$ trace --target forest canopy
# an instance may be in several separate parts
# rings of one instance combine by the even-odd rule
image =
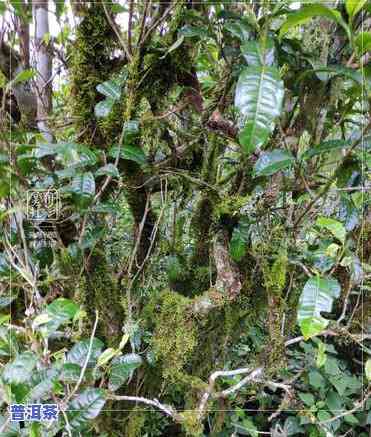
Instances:
[[[365,0],[291,1],[119,0],[115,1],[9,0],[0,5],[0,436],[61,437],[250,436],[369,437],[371,430],[371,211],[370,207],[371,121],[371,4]]]

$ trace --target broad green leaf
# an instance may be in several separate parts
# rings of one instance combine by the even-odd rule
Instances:
[[[168,54],[175,50],[179,47],[182,46],[180,45],[184,42],[185,36],[183,35],[181,35],[168,49],[164,55],[160,57],[160,59],[164,59]]]
[[[355,44],[358,50],[360,55],[362,55],[367,52],[371,50],[371,32],[369,31],[363,31],[365,32],[360,32],[355,39]]]
[[[251,66],[245,68],[240,75],[237,83],[235,95],[235,105],[239,111],[241,116],[240,123],[242,127],[239,136],[240,142],[245,153],[248,154],[265,144],[274,127],[274,120],[280,115],[281,111],[284,92],[283,83],[276,68],[263,66]]]
[[[91,172],[87,172],[82,174],[75,176],[71,182],[71,187],[70,191],[80,196],[92,197],[95,193],[95,182],[93,174]]]
[[[22,72],[18,73],[16,77],[13,79],[12,83],[15,84],[27,81],[34,77],[36,73],[35,71],[31,69],[26,69],[28,70],[23,70]]]
[[[370,382],[371,380],[371,359],[369,359],[366,361],[365,368],[365,373],[366,377]]]
[[[41,326],[40,329],[44,336],[48,336],[59,328],[60,325],[72,320],[79,310],[79,307],[72,301],[68,299],[64,298],[58,298],[48,305],[45,312],[36,317],[32,326],[36,327]]]
[[[109,153],[111,157],[116,158],[119,150],[120,149],[120,157],[123,159],[130,160],[135,162],[140,165],[142,165],[146,164],[146,156],[142,149],[139,147],[131,145],[126,145],[120,148],[118,146],[116,146],[111,149]]]
[[[300,296],[298,310],[298,322],[304,337],[306,340],[313,336],[320,334],[327,326],[329,321],[325,319],[321,316],[321,312],[331,312],[333,300],[339,297],[341,288],[337,280],[329,278],[321,278],[320,275],[309,279],[306,283]]]
[[[242,42],[248,41],[250,34],[251,30],[249,25],[240,20],[236,21],[229,21],[225,24],[224,28],[234,36],[238,38]]]
[[[49,369],[43,370],[38,374],[39,381],[30,391],[27,395],[27,402],[32,403],[31,401],[41,400],[43,398],[47,396],[49,397],[52,391],[54,384],[58,377],[59,371],[55,369]]]
[[[314,72],[315,73],[329,73],[327,74],[317,74],[320,80],[326,81],[331,78],[337,76],[343,76],[354,81],[357,84],[362,87],[364,86],[365,82],[364,78],[361,72],[341,65],[333,65],[331,66],[316,66],[311,70],[307,70],[302,73],[298,77],[296,81],[298,83],[302,81],[304,77],[310,75]]]
[[[7,383],[20,384],[27,381],[31,378],[32,374],[37,362],[37,358],[35,354],[31,352],[24,352],[16,357],[13,361],[7,364],[4,369],[2,376],[3,380]]]
[[[116,166],[112,164],[108,164],[98,169],[95,174],[96,176],[107,175],[113,177],[119,177],[119,172]]]
[[[326,6],[316,3],[304,5],[302,8],[295,12],[288,14],[287,20],[282,24],[279,34],[280,39],[291,29],[296,26],[304,24],[314,17],[325,17],[336,22],[342,26],[346,32],[349,39],[351,39],[350,29],[342,18],[341,14],[338,10],[327,8]]]
[[[115,102],[115,100],[111,98],[107,98],[95,105],[94,112],[97,118],[104,118],[108,116],[112,109]]]
[[[110,80],[100,84],[96,86],[97,91],[104,95],[106,97],[115,101],[119,100],[121,95],[121,88],[118,82],[114,80]]]
[[[264,153],[257,161],[254,166],[254,176],[269,176],[279,171],[289,168],[293,164],[295,160],[294,156],[290,153],[284,150],[279,149],[271,152]]]
[[[109,348],[105,350],[104,350],[98,359],[97,366],[102,366],[112,359],[119,351],[119,350],[113,348]]]
[[[68,404],[68,417],[71,428],[76,431],[80,431],[90,425],[92,420],[98,416],[106,401],[105,398],[105,394],[104,390],[97,388],[87,388]]]
[[[242,54],[246,61],[249,66],[261,66],[266,65],[268,66],[274,64],[274,44],[272,39],[267,39],[266,44],[264,51],[259,41],[249,41],[243,44],[240,49]]]
[[[81,367],[79,364],[67,362],[63,364],[61,373],[59,376],[59,380],[70,383],[72,382],[76,382],[78,381],[80,376],[83,363],[81,363]]]
[[[238,226],[233,229],[232,237],[230,243],[230,249],[229,249],[231,257],[237,262],[241,260],[245,254],[248,240],[248,236],[249,226],[244,223],[240,222]]]
[[[323,376],[318,371],[314,370],[313,370],[309,372],[308,376],[309,380],[309,384],[315,388],[318,389],[322,387],[326,384],[326,382]]]
[[[110,372],[109,383],[109,389],[113,391],[117,390],[121,385],[125,383],[131,374],[135,369],[141,365],[142,361],[141,357],[139,355],[132,353],[133,354],[128,354],[118,357],[113,360]]]
[[[343,224],[340,222],[334,219],[326,217],[319,217],[316,222],[316,225],[319,227],[324,228],[330,231],[335,237],[336,238],[344,244],[345,239],[346,235],[346,231]]]
[[[83,340],[74,345],[71,349],[67,354],[67,362],[77,364],[81,366],[83,365],[86,359],[88,353],[90,341],[88,338],[87,340]],[[91,352],[88,364],[88,367],[94,367],[101,353],[103,346],[103,342],[97,338],[94,338],[92,345]]]
[[[350,18],[353,18],[363,7],[366,4],[367,0],[346,0],[345,3],[346,10]]]
[[[234,429],[239,433],[237,434],[245,435],[253,437],[259,437],[259,434],[258,429],[253,422],[249,417],[244,417],[243,422],[239,423],[233,423],[232,421],[232,425],[236,428]]]
[[[44,143],[39,145],[34,149],[33,153],[35,157],[39,159],[48,156],[56,155],[63,165],[68,166],[72,166],[76,167],[96,164],[97,160],[97,156],[95,152],[87,147],[87,146],[71,142],[62,142],[58,143]]]
[[[314,396],[310,393],[305,393],[299,392],[298,395],[300,398],[305,404],[305,405],[310,406],[314,405],[315,401]]]
[[[344,148],[350,147],[352,143],[348,140],[330,140],[323,142],[317,146],[309,149],[304,152],[301,157],[303,159],[309,159],[313,157],[318,155],[336,150],[340,150]]]
[[[126,122],[125,121],[123,129],[124,137],[124,144],[129,144],[133,142],[138,137],[139,133],[139,124],[138,120],[130,120]]]

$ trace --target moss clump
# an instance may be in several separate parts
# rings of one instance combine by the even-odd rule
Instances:
[[[151,317],[154,321],[154,334],[152,340],[153,351],[156,358],[162,365],[164,379],[174,382],[181,379],[183,369],[187,362],[197,343],[197,331],[194,321],[191,319],[189,309],[191,300],[174,292],[168,290],[161,293],[156,302],[152,302]]]
[[[203,426],[198,417],[197,411],[185,411],[181,413],[180,414],[182,427],[184,430],[187,436],[196,437],[201,437],[203,434]]]
[[[216,207],[215,211],[217,220],[225,216],[233,216],[238,215],[239,211],[247,204],[249,200],[249,196],[245,196],[233,195],[234,196],[229,196],[220,201]]]
[[[72,113],[77,117],[76,128],[79,133],[79,141],[89,143],[93,142],[97,145],[105,145],[117,135],[116,129],[113,135],[109,138],[97,129],[97,121],[94,115],[94,108],[98,101],[105,98],[97,92],[96,86],[110,78],[112,74],[112,62],[111,57],[113,52],[117,45],[116,39],[111,26],[107,21],[103,7],[98,3],[93,3],[84,13],[84,17],[78,26],[76,32],[76,38],[70,52],[71,96]]]
[[[128,417],[128,421],[125,430],[125,437],[140,437],[144,434],[143,431],[142,432],[145,422],[145,413],[136,408],[134,408]]]

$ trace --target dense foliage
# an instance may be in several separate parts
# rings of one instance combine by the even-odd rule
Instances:
[[[368,436],[371,431],[371,244],[370,186],[371,6],[366,0],[295,2],[290,0],[229,2],[191,0],[96,2],[84,1],[13,0],[0,4],[2,19],[0,55],[0,227],[0,436],[124,436],[128,437],[177,436]],[[57,404],[60,412],[58,422],[10,422],[10,404]]]

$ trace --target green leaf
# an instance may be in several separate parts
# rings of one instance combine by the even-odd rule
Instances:
[[[345,3],[345,7],[349,17],[352,18],[362,9],[365,4],[366,4],[367,0],[346,0]]]
[[[81,393],[74,400],[69,403],[68,410],[68,417],[71,428],[76,431],[81,431],[89,425],[91,425],[91,421],[98,416],[106,401],[104,390],[97,388],[87,388]]]
[[[90,341],[88,338],[87,340],[83,340],[74,345],[71,349],[67,354],[67,362],[77,364],[82,366],[86,359],[88,353]],[[102,349],[104,345],[102,341],[94,337],[92,345],[91,352],[88,364],[88,367],[94,367],[101,353]]]
[[[340,222],[334,219],[326,217],[319,217],[316,222],[316,225],[321,228],[324,228],[331,232],[338,240],[344,244],[346,235],[346,231],[344,225]]]
[[[12,83],[13,85],[18,83],[25,82],[29,80],[34,77],[36,73],[35,71],[31,69],[26,69],[28,70],[24,70],[17,74],[15,78],[13,79]]]
[[[330,152],[334,150],[340,150],[351,146],[351,141],[341,140],[330,140],[328,141],[322,142],[322,143],[315,147],[311,148],[307,150],[302,154],[301,158],[305,160],[320,155],[324,153]]]
[[[183,35],[181,35],[168,49],[164,55],[159,58],[159,59],[163,59],[170,53],[178,48],[184,42],[185,36]]]
[[[112,359],[115,355],[119,353],[119,350],[113,348],[109,348],[105,350],[104,350],[98,359],[97,366],[102,366]]]
[[[239,110],[241,117],[240,123],[242,126],[239,136],[240,142],[245,153],[249,154],[257,148],[263,146],[266,142],[274,127],[274,120],[280,115],[281,111],[284,92],[283,83],[280,78],[278,70],[274,67],[258,66],[251,66],[245,68],[240,75],[237,83],[235,95],[235,105]]]
[[[314,370],[313,370],[308,373],[309,380],[309,384],[315,388],[318,389],[325,386],[326,382],[323,376],[318,371]]]
[[[120,157],[123,159],[134,161],[140,165],[142,165],[146,164],[146,156],[142,149],[140,147],[131,145],[126,145],[120,148],[119,147],[117,146],[113,147],[110,151],[109,154],[111,157],[116,158],[118,153],[120,149]]]
[[[249,229],[248,225],[243,223],[239,223],[239,225],[233,229],[232,237],[230,243],[230,254],[233,259],[238,262],[243,258],[246,253],[246,249],[248,240],[248,233]]]
[[[293,164],[295,160],[294,156],[290,153],[284,150],[277,149],[271,152],[264,153],[257,161],[254,166],[254,176],[269,176],[279,171],[289,168]]]
[[[120,356],[113,360],[112,365],[110,372],[109,383],[109,389],[113,391],[117,390],[122,384],[124,384],[134,370],[141,365],[142,361],[141,357],[138,355],[133,353]]]
[[[64,363],[62,367],[62,370],[60,375],[59,376],[59,380],[70,383],[73,382],[77,382],[79,379],[81,372],[81,367],[79,364],[73,363]]]
[[[245,417],[242,423],[241,424],[232,422],[232,424],[235,428],[235,429],[238,433],[238,434],[251,436],[252,437],[259,437],[258,429],[257,428],[253,422],[249,417]]]
[[[71,187],[70,191],[80,196],[92,197],[95,193],[95,180],[93,175],[90,171],[82,174],[75,176],[71,182]]]
[[[112,164],[108,164],[98,169],[95,174],[96,176],[107,175],[113,177],[119,177],[119,172],[116,166]]]
[[[343,19],[340,12],[334,9],[327,8],[326,6],[317,3],[315,4],[308,4],[304,6],[299,10],[295,12],[290,13],[286,21],[282,25],[279,34],[280,39],[291,29],[296,26],[304,24],[314,17],[325,17],[336,22],[342,26],[346,32],[349,39],[351,41],[351,36],[349,28]]]
[[[31,378],[32,374],[38,360],[37,359],[36,355],[31,352],[24,352],[16,357],[13,361],[7,364],[4,369],[2,377],[5,382],[15,384],[20,384],[27,381]]]
[[[318,347],[316,360],[316,364],[318,368],[323,367],[321,366],[325,365],[327,357],[326,354],[326,346],[323,342],[319,341],[318,343]]]
[[[48,305],[45,312],[36,317],[33,324],[35,328],[36,327],[41,326],[40,330],[43,334],[46,337],[57,330],[61,324],[63,324],[73,319],[73,318],[79,310],[79,307],[72,301],[68,299],[64,298],[58,298]]]
[[[267,39],[266,44],[264,50],[259,41],[249,41],[245,43],[241,46],[241,52],[246,61],[249,66],[255,66],[272,65],[274,62],[274,44],[272,39]]]
[[[300,398],[306,405],[310,407],[310,406],[314,405],[315,401],[314,396],[310,393],[305,393],[299,392],[298,394]]]
[[[112,109],[115,102],[115,100],[111,98],[107,98],[102,101],[96,104],[94,110],[95,116],[98,118],[104,118],[108,116]]]
[[[298,315],[298,322],[304,337],[306,340],[313,336],[321,333],[328,326],[328,321],[321,316],[321,312],[331,312],[333,300],[339,297],[341,288],[337,280],[329,278],[322,278],[317,276],[309,279],[306,283],[304,287],[299,300]]]
[[[124,142],[125,144],[129,144],[135,141],[139,134],[139,124],[138,120],[130,120],[126,122],[125,121],[123,129],[124,137]]]
[[[234,36],[238,38],[242,42],[248,41],[248,40],[250,36],[250,26],[240,20],[239,21],[235,20],[237,21],[229,21],[225,24],[224,28]]]
[[[361,32],[356,36],[355,40],[355,44],[358,50],[360,55],[362,55],[367,52],[371,50],[371,32],[367,31],[363,31],[365,32]]]
[[[116,101],[120,99],[121,93],[121,89],[120,85],[117,81],[113,80],[109,80],[100,84],[96,87],[97,91],[104,95],[106,97],[114,101]]]
[[[371,380],[371,359],[369,359],[366,361],[365,368],[365,373],[366,377],[370,382]]]
[[[347,78],[352,80],[361,87],[365,86],[365,81],[363,76],[361,72],[341,65],[334,65],[330,66],[321,66],[305,71],[301,74],[300,74],[295,82],[299,82],[303,80],[303,78],[313,73],[328,73],[327,75],[317,74],[320,80],[326,81],[330,78],[338,76],[343,76]]]
[[[33,401],[40,400],[45,397],[50,397],[54,384],[57,379],[59,372],[56,368],[52,369],[42,370],[39,374],[39,381],[30,391],[27,395],[27,400],[30,404],[32,400]]]

